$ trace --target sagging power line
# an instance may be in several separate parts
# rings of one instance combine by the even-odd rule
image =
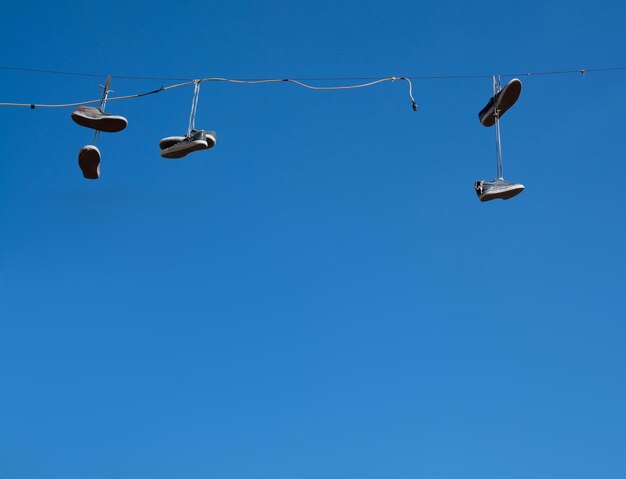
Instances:
[[[364,88],[385,82],[406,81],[409,88],[409,96],[411,100],[413,110],[417,112],[417,104],[413,96],[413,88],[411,80],[406,77],[390,77],[380,78],[364,83],[350,85],[346,85],[322,87],[306,84],[299,80],[287,78],[275,79],[245,80],[216,77],[209,77],[207,78],[201,78],[159,88],[151,91],[140,93],[108,98],[108,101],[117,101],[138,98],[198,83],[209,82],[221,82],[245,85],[256,85],[274,83],[290,83],[310,90],[319,91],[347,90]],[[0,102],[0,107],[27,107],[32,109],[39,108],[63,108],[81,106],[99,103],[100,99],[82,101],[57,104],[28,103],[8,102]]]

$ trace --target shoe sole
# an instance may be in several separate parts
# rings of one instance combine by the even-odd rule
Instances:
[[[521,81],[517,79],[512,79],[505,87],[502,91],[499,97],[499,102],[495,104],[479,117],[481,124],[486,127],[492,127],[495,123],[495,111],[497,106],[499,112],[499,118],[515,104],[521,93],[522,86]]]
[[[94,180],[99,179],[100,154],[98,149],[90,145],[84,147],[79,151],[78,160],[79,167],[81,168],[84,178]]]
[[[118,132],[124,130],[128,123],[125,118],[118,116],[113,116],[100,119],[88,118],[74,113],[70,116],[78,125],[96,130],[104,132]]]
[[[491,193],[486,193],[479,197],[481,202],[485,202],[490,201],[496,199],[500,199],[507,200],[521,193],[524,189],[524,185],[518,185],[506,189]]]
[[[195,151],[206,149],[208,148],[207,142],[202,140],[196,140],[198,141],[191,142],[184,148],[172,150],[174,146],[161,151],[161,157],[171,159],[178,159],[183,157]]]

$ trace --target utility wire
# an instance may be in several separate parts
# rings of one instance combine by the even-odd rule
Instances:
[[[402,80],[407,82],[413,109],[417,112],[417,106],[412,93],[412,80],[465,79],[475,79],[492,78],[496,75],[415,75],[399,77],[335,77],[264,79],[232,79],[217,77],[212,77],[197,79],[192,79],[167,77],[115,76],[118,79],[153,80],[163,80],[172,81],[183,80],[183,82],[147,92],[109,98],[108,101],[116,101],[137,98],[150,95],[200,82],[214,81],[241,84],[256,84],[288,82],[307,89],[320,91],[327,90],[344,90],[368,87],[382,82]],[[583,74],[591,72],[605,72],[626,71],[626,67],[607,67],[589,69],[544,71],[520,73],[513,73],[497,75],[501,77],[540,76],[574,74]],[[98,103],[100,99],[58,104],[16,103],[10,102],[0,103],[0,107],[58,108],[74,107]],[[0,70],[11,71],[20,71],[75,76],[100,77],[106,76],[92,73],[36,69],[4,66],[0,66]],[[304,81],[366,81],[367,83],[348,85],[323,87],[306,84]]]
[[[494,75],[504,77],[529,76],[559,75],[568,74],[583,74],[590,72],[625,71],[626,67],[609,67],[607,68],[573,69],[567,70],[545,71],[498,74],[500,73],[480,74],[420,75],[407,75],[406,77],[413,80],[444,79],[471,79],[492,78]],[[9,71],[19,71],[35,73],[40,73],[60,75],[104,78],[110,75],[104,74],[41,69],[4,66],[0,66],[0,70]],[[296,81],[372,81],[382,77],[360,76],[353,76],[351,77],[320,77],[292,78]],[[175,81],[192,81],[194,78],[142,76],[111,75],[117,79],[144,80]],[[264,79],[256,78],[246,78],[241,81],[261,81]]]
[[[411,79],[404,77],[392,77],[380,78],[367,83],[340,86],[320,87],[306,84],[298,80],[290,79],[274,79],[244,80],[213,77],[190,80],[189,81],[172,85],[155,90],[143,93],[107,98],[107,101],[116,101],[137,98],[158,93],[169,90],[186,86],[193,84],[198,85],[203,82],[223,82],[248,85],[270,83],[281,83],[285,82],[294,84],[307,89],[320,91],[357,89],[372,86],[384,82],[407,81],[409,88],[409,96],[411,100],[414,111],[417,111],[417,104],[413,96]],[[28,107],[32,109],[39,108],[61,108],[81,106],[98,103],[102,100],[100,99],[60,104],[13,103],[0,103],[0,107]]]

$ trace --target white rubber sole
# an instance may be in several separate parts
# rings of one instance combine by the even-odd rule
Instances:
[[[479,201],[484,202],[496,199],[500,199],[507,200],[521,193],[524,189],[524,185],[516,184],[508,187],[500,188],[486,192],[479,196]]]

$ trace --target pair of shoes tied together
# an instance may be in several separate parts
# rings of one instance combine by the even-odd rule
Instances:
[[[216,143],[216,134],[214,131],[192,130],[189,136],[174,136],[163,138],[160,142],[161,155],[163,158],[176,159],[184,157],[190,153],[196,151],[209,149],[214,147]]]
[[[521,93],[521,81],[515,78],[506,84],[504,88],[500,88],[500,76],[494,76],[492,80],[493,86],[493,95],[482,110],[478,114],[479,120],[482,125],[486,127],[496,126],[495,130],[496,136],[496,150],[497,170],[496,177],[493,181],[483,180],[476,181],[474,185],[475,191],[480,201],[485,202],[496,199],[508,200],[524,191],[524,185],[506,181],[503,176],[503,167],[501,143],[500,120],[503,114],[511,108],[517,101]]]

